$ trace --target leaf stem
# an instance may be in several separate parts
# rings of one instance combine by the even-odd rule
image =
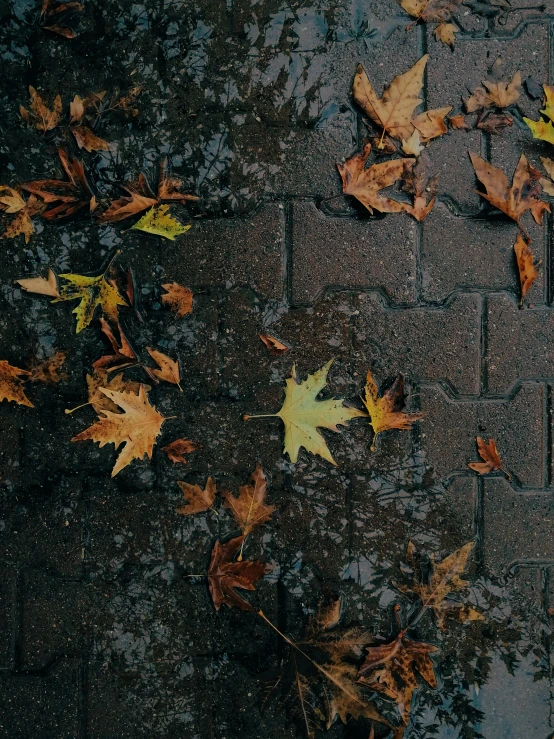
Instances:
[[[279,417],[278,414],[268,414],[252,415],[247,414],[243,415],[243,420],[246,421],[256,418],[277,417]]]

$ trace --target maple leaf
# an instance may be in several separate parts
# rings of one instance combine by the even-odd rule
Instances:
[[[363,67],[359,65],[354,79],[353,88],[354,99],[371,119],[392,137],[401,140],[409,138],[414,130],[411,120],[415,110],[424,101],[419,97],[423,84],[423,77],[428,55],[424,55],[410,70],[394,78],[389,87],[385,90],[381,99],[376,94]]]
[[[273,336],[266,334],[259,334],[260,339],[271,353],[277,355],[282,354],[288,351],[288,347]]]
[[[521,291],[520,306],[522,306],[525,297],[539,274],[538,268],[542,263],[541,259],[535,264],[533,254],[528,243],[524,240],[522,236],[518,234],[514,247],[517,263],[520,281]]]
[[[118,321],[116,324],[119,337],[119,342],[107,321],[102,317],[100,317],[101,330],[107,338],[111,345],[114,352],[114,355],[105,355],[93,362],[93,366],[94,370],[105,369],[109,371],[116,368],[120,369],[135,362],[137,356],[129,343]]]
[[[67,377],[67,375],[59,373],[67,357],[68,352],[56,351],[52,356],[30,369],[30,381],[47,383],[48,384],[56,384]]]
[[[324,428],[339,432],[338,425],[345,425],[353,418],[365,416],[364,412],[357,409],[344,406],[342,400],[330,399],[318,401],[317,397],[327,383],[327,375],[334,360],[330,360],[327,364],[305,380],[298,383],[295,366],[293,365],[291,377],[286,380],[285,400],[278,414],[266,414],[262,416],[245,415],[244,420],[262,417],[280,417],[285,427],[284,452],[289,455],[291,462],[296,463],[300,449],[304,448],[309,452],[320,456],[336,466],[335,462],[322,435],[316,429]]]
[[[479,454],[484,461],[479,463],[469,463],[468,466],[474,471],[481,475],[485,475],[492,471],[502,471],[506,476],[509,481],[512,476],[503,469],[501,460],[494,440],[490,438],[488,443],[481,437],[476,437],[477,445]]]
[[[189,288],[182,286],[175,282],[171,283],[162,284],[162,288],[167,291],[161,298],[162,303],[167,304],[172,311],[176,312],[178,318],[182,318],[187,314],[192,313],[193,307],[193,292]]]
[[[167,455],[171,462],[186,464],[187,461],[184,455],[189,454],[200,448],[200,445],[187,439],[181,438],[172,442],[161,449]]]
[[[158,365],[160,369],[152,369],[146,368],[149,375],[151,375],[156,381],[161,380],[178,385],[181,391],[179,366],[178,363],[166,355],[147,346],[147,350],[150,355]]]
[[[85,207],[91,208],[94,196],[86,178],[82,162],[68,156],[60,147],[58,153],[64,170],[70,181],[50,179],[28,182],[21,185],[23,189],[38,196],[47,204],[56,204],[44,211],[42,215],[47,221],[53,221],[68,217]]]
[[[548,175],[548,178],[541,178],[540,183],[543,190],[546,194],[550,196],[554,196],[554,161],[546,157],[541,157],[541,161]]]
[[[61,119],[62,113],[62,100],[60,95],[56,95],[51,110],[33,86],[29,86],[30,100],[30,110],[27,110],[24,106],[20,106],[20,113],[25,122],[44,133],[57,127]]]
[[[208,477],[204,490],[198,485],[194,485],[181,481],[177,481],[177,484],[183,493],[183,497],[187,501],[187,505],[175,509],[176,513],[182,515],[191,515],[211,509],[215,500],[216,494],[216,485],[212,478]]]
[[[250,534],[255,527],[264,523],[269,519],[275,510],[275,506],[264,504],[267,492],[267,481],[261,467],[258,463],[247,484],[239,488],[239,496],[235,497],[227,490],[221,491],[225,507],[231,511],[242,532],[244,540]]]
[[[31,217],[40,213],[45,209],[45,206],[32,194],[26,203],[22,196],[16,189],[5,186],[0,186],[0,210],[4,210],[7,214],[15,214],[15,218],[10,221],[0,238],[14,238],[23,233],[25,239],[25,243],[28,243],[31,236],[34,232],[34,228]]]
[[[115,413],[105,410],[100,410],[101,418],[87,429],[73,437],[72,441],[92,440],[98,442],[101,447],[112,442],[117,450],[121,444],[125,444],[110,475],[115,476],[135,459],[141,459],[146,455],[151,459],[155,441],[161,430],[162,424],[166,419],[153,408],[148,401],[144,385],[140,385],[138,396],[131,392],[122,392],[112,391],[105,388],[100,389],[108,398],[121,408],[123,412]]]
[[[432,139],[447,133],[448,129],[444,119],[452,111],[452,106],[448,106],[442,108],[426,111],[418,115],[412,119],[412,123],[416,130],[419,131],[422,140],[426,143]]]
[[[486,188],[487,193],[478,192],[480,196],[489,201],[494,207],[503,212],[519,224],[520,219],[526,211],[530,210],[536,222],[541,224],[544,211],[550,212],[550,206],[536,197],[540,192],[540,185],[537,181],[540,177],[540,173],[529,164],[525,156],[521,155],[514,174],[512,186],[510,186],[504,173],[477,155],[470,152],[470,157],[478,178]]]
[[[554,87],[547,85],[543,85],[545,97],[545,106],[540,112],[546,120],[539,119],[538,121],[534,121],[526,117],[522,118],[530,129],[534,138],[546,141],[554,145]]]
[[[384,213],[405,212],[411,212],[411,205],[380,194],[381,190],[392,185],[401,178],[413,163],[414,159],[392,159],[366,168],[366,163],[371,151],[371,144],[366,144],[362,152],[354,155],[342,165],[336,163],[342,178],[344,193],[356,197],[373,215],[374,209]]]
[[[111,148],[109,143],[95,134],[86,126],[72,126],[70,129],[80,150],[84,148],[87,152],[97,151],[107,151]]]
[[[183,225],[167,212],[170,206],[168,205],[161,205],[156,208],[152,208],[143,215],[136,224],[130,227],[131,230],[140,230],[153,235],[158,235],[172,241],[178,236],[190,230],[191,225]]]
[[[79,303],[72,312],[77,316],[76,333],[79,333],[90,324],[98,306],[106,316],[117,323],[118,317],[118,307],[127,305],[126,301],[122,298],[115,284],[105,279],[105,273],[94,277],[85,276],[76,274],[65,273],[59,275],[67,284],[63,286],[60,292],[60,297],[52,302],[59,302],[80,299]]]
[[[497,135],[501,133],[504,128],[511,127],[513,124],[513,120],[511,116],[504,114],[489,113],[483,117],[480,117],[476,123],[476,128]]]
[[[444,630],[445,618],[449,615],[455,615],[459,620],[478,621],[483,621],[484,617],[476,610],[448,597],[455,591],[465,589],[470,583],[460,577],[466,569],[469,557],[474,547],[474,542],[468,543],[439,562],[431,558],[432,573],[429,577],[416,562],[414,546],[410,541],[406,556],[406,564],[419,574],[410,587],[396,586],[401,592],[415,592],[422,602],[422,609],[429,609],[433,611],[439,627]]]
[[[375,451],[378,434],[389,429],[396,429],[407,430],[411,428],[414,422],[421,419],[425,413],[406,413],[403,409],[405,404],[404,379],[401,374],[396,377],[394,381],[381,397],[370,371],[368,371],[366,379],[364,403],[370,417],[370,424],[374,433],[371,450]]]
[[[425,151],[418,159],[415,165],[408,170],[405,176],[405,181],[403,189],[414,196],[414,202],[410,212],[413,217],[420,222],[426,217],[433,208],[435,203],[435,198],[438,187],[438,176],[429,176],[430,162],[428,155]]]
[[[437,683],[433,664],[429,655],[437,651],[435,646],[420,642],[410,641],[402,631],[397,638],[390,643],[368,648],[366,658],[359,672],[359,678],[358,682],[391,698],[397,702],[404,724],[408,723],[413,695],[418,686],[417,673],[432,688],[437,688]],[[376,670],[377,666],[382,669]]]
[[[29,407],[34,407],[30,400],[26,397],[23,387],[23,377],[29,377],[30,373],[28,371],[21,369],[9,364],[6,360],[0,360],[0,401],[5,400]]]
[[[252,605],[238,594],[234,588],[239,588],[250,591],[255,590],[254,583],[262,577],[269,569],[267,565],[259,561],[233,561],[242,545],[243,537],[241,536],[231,540],[225,544],[216,541],[212,551],[211,560],[208,575],[209,588],[215,608],[219,610],[222,604],[245,611],[253,610]]]
[[[477,87],[473,92],[470,98],[464,101],[465,110],[469,113],[475,112],[489,107],[504,108],[510,106],[518,100],[521,94],[521,75],[518,70],[510,81],[502,78],[501,65],[502,61],[499,57],[491,68],[490,73],[490,77],[482,82],[483,87]]]
[[[461,6],[463,0],[400,0],[401,7],[411,16],[425,22],[436,22],[441,23],[450,20],[455,11]]]
[[[425,147],[422,145],[420,133],[416,128],[412,134],[409,138],[402,141],[402,151],[406,154],[410,156],[418,157]]]
[[[95,369],[92,375],[87,374],[86,378],[88,393],[88,403],[91,404],[97,413],[102,410],[108,410],[115,413],[121,412],[117,405],[102,391],[105,389],[112,391],[133,393],[135,395],[139,394],[141,383],[124,379],[123,374],[118,374],[110,378],[107,371],[103,369]],[[144,385],[145,392],[149,392],[150,386]]]
[[[445,23],[441,23],[435,28],[434,33],[436,40],[441,42],[449,46],[453,49],[455,42],[455,35],[458,31],[457,26],[451,23]]]
[[[56,276],[52,269],[48,269],[48,278],[39,277],[19,279],[14,282],[28,292],[51,296],[57,298],[59,295]]]

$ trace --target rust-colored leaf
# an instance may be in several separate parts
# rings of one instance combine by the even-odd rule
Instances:
[[[74,137],[79,148],[84,149],[89,152],[96,151],[106,151],[110,149],[110,144],[96,135],[86,126],[72,126],[70,129]]]
[[[535,263],[533,254],[528,243],[524,240],[522,236],[518,234],[514,248],[518,269],[521,289],[520,306],[523,304],[523,301],[529,290],[535,281],[539,274],[538,268],[542,263],[542,259]]]
[[[123,332],[119,323],[116,324],[117,331],[120,339],[118,340],[107,321],[102,317],[100,317],[101,330],[107,338],[111,345],[114,352],[114,355],[104,355],[93,363],[94,370],[104,369],[108,370],[117,368],[120,369],[127,365],[135,363],[137,356],[132,348]]]
[[[29,407],[34,407],[30,400],[26,397],[23,387],[24,378],[28,378],[30,374],[28,371],[21,369],[9,364],[6,360],[0,360],[0,401],[5,400]]]
[[[462,5],[462,0],[400,0],[401,7],[411,16],[421,21],[443,23],[450,20],[455,12]]]
[[[68,353],[63,351],[56,351],[52,356],[30,369],[30,381],[47,383],[48,384],[56,384],[67,377],[67,374],[61,373],[61,369],[67,357]]]
[[[251,591],[255,590],[254,583],[262,577],[268,570],[267,564],[257,561],[233,561],[241,547],[244,537],[240,536],[231,540],[225,544],[216,541],[212,553],[208,576],[209,588],[215,608],[219,610],[223,604],[231,608],[235,607],[245,611],[253,610],[252,605],[244,599],[236,592],[235,588]]]
[[[414,202],[410,212],[413,217],[420,222],[430,213],[434,206],[436,193],[438,188],[438,176],[430,176],[430,169],[431,164],[427,152],[423,152],[419,157],[415,165],[407,170],[403,189],[413,195]]]
[[[423,112],[412,119],[412,123],[419,132],[421,136],[421,140],[425,143],[448,132],[448,128],[445,122],[445,118],[452,109],[452,105],[441,108]]]
[[[45,133],[57,127],[61,119],[62,111],[62,101],[60,95],[56,95],[51,109],[38,93],[34,87],[29,86],[30,100],[30,111],[23,106],[19,106],[21,115],[28,124]]]
[[[370,371],[368,371],[366,381],[364,403],[367,409],[374,434],[371,450],[375,450],[377,437],[379,433],[389,429],[396,429],[407,430],[411,428],[414,422],[424,417],[425,413],[407,413],[403,410],[405,405],[404,380],[403,375],[398,375],[381,397]]]
[[[491,134],[499,135],[504,129],[513,125],[513,120],[511,116],[507,114],[490,112],[484,116],[479,118],[476,124],[476,128],[483,130]]]
[[[147,350],[150,355],[158,365],[160,369],[152,369],[146,368],[148,373],[155,379],[165,381],[180,386],[180,375],[178,362],[175,361],[166,355],[147,346]]]
[[[200,445],[187,439],[181,438],[172,442],[161,449],[161,451],[165,452],[171,462],[178,463],[187,464],[187,460],[184,455],[189,454],[200,448]]]
[[[282,354],[288,351],[288,347],[273,336],[266,334],[259,334],[260,339],[271,353],[277,355]]]
[[[204,490],[200,485],[194,485],[181,481],[177,481],[177,484],[183,493],[183,497],[187,501],[186,505],[175,509],[176,513],[182,515],[192,515],[212,508],[216,495],[216,485],[212,478],[208,477]]]
[[[477,87],[473,92],[470,98],[464,101],[465,108],[468,113],[479,111],[489,107],[504,108],[510,106],[518,100],[521,94],[521,75],[518,70],[511,80],[507,80],[502,77],[501,66],[502,61],[499,57],[491,68],[489,76],[483,83],[483,87]]]
[[[457,114],[459,115],[452,116],[448,118],[451,127],[455,130],[471,130],[471,128],[467,122],[465,116],[462,114]]]
[[[221,491],[225,507],[231,511],[245,539],[255,527],[264,523],[269,519],[275,510],[275,505],[266,505],[265,500],[267,492],[267,481],[261,467],[258,463],[247,484],[239,487],[239,496],[236,497],[226,490]]]
[[[189,288],[182,286],[175,282],[171,283],[162,284],[162,288],[166,290],[166,294],[162,295],[161,299],[163,303],[168,305],[170,309],[176,313],[178,319],[192,312],[193,308],[193,292]]]
[[[474,471],[481,475],[485,475],[492,471],[502,471],[509,480],[512,476],[503,469],[501,460],[497,448],[496,443],[494,439],[490,439],[486,443],[482,437],[476,437],[477,445],[479,454],[484,462],[478,463],[469,463],[468,466]]]

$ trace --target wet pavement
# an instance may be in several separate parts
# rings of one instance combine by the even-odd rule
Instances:
[[[2,68],[0,165],[6,186],[62,174],[56,150],[60,145],[82,160],[100,202],[143,171],[153,184],[162,158],[199,201],[171,209],[191,230],[173,242],[97,221],[87,213],[57,223],[34,218],[37,234],[1,241],[0,358],[23,368],[60,350],[69,352],[60,384],[26,386],[34,407],[0,403],[0,737],[28,739],[156,737],[278,739],[308,736],[305,723],[286,697],[264,704],[264,680],[291,660],[291,648],[257,614],[212,605],[205,577],[213,544],[240,533],[224,507],[188,518],[174,513],[183,500],[176,480],[204,484],[208,475],[236,494],[259,462],[269,479],[268,501],[278,512],[247,539],[247,556],[271,564],[271,570],[246,597],[284,633],[300,641],[321,600],[342,595],[342,623],[391,641],[398,633],[394,607],[399,604],[402,624],[412,620],[416,601],[400,592],[408,544],[439,560],[474,540],[463,600],[485,618],[440,629],[429,612],[410,632],[410,638],[435,645],[436,690],[419,679],[405,738],[546,739],[553,735],[554,515],[552,405],[554,350],[551,215],[540,226],[523,219],[544,268],[520,311],[518,278],[511,252],[518,228],[482,205],[468,151],[479,153],[511,175],[522,151],[537,167],[553,147],[532,139],[521,116],[537,119],[543,101],[523,93],[513,127],[496,137],[481,131],[451,131],[428,147],[440,188],[435,208],[421,225],[404,213],[372,217],[342,193],[336,165],[360,149],[368,134],[366,120],[350,96],[357,63],[363,63],[377,91],[429,52],[424,94],[428,108],[452,105],[454,114],[499,55],[509,77],[517,71],[540,84],[552,81],[554,4],[523,0],[499,22],[460,8],[454,51],[436,41],[432,25],[412,24],[395,0],[216,0],[140,3],[85,0],[84,10],[68,12],[75,39],[45,31],[37,0],[0,2]],[[135,461],[112,479],[114,447],[69,441],[95,421],[91,407],[66,415],[64,410],[86,402],[86,373],[107,348],[97,321],[76,336],[71,305],[24,293],[13,281],[47,271],[98,274],[119,249],[118,263],[135,271],[138,311],[121,311],[122,327],[140,354],[150,345],[180,360],[182,390],[163,382],[150,391],[151,402],[167,418],[151,461]],[[295,465],[283,453],[283,426],[278,419],[244,422],[243,414],[277,411],[293,363],[302,379],[333,358],[328,392],[357,402],[369,368],[379,384],[405,374],[409,408],[427,414],[411,431],[386,431],[372,452],[370,426],[360,418],[339,434],[323,432],[338,467],[302,451]],[[22,122],[18,106],[29,104],[29,84],[50,102],[59,93],[66,109],[75,94],[142,88],[136,117],[107,116],[97,132],[112,144],[111,151],[80,152],[66,126],[44,135]],[[477,435],[495,438],[512,480],[499,473],[480,478],[466,466],[477,459]],[[327,722],[316,711],[317,737],[367,739],[372,724],[367,719]],[[194,311],[180,321],[162,305],[162,284],[176,281],[194,290]],[[173,465],[159,449],[181,435],[201,445],[185,465]],[[398,726],[395,702],[376,692],[369,696],[381,714]],[[268,352],[258,334],[271,333],[290,348],[279,357]],[[384,723],[374,723],[376,739],[392,736]],[[145,381],[139,367],[127,376]]]

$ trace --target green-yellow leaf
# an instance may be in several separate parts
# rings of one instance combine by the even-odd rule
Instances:
[[[100,306],[102,313],[117,323],[118,307],[128,305],[121,296],[116,286],[105,279],[104,274],[94,277],[66,273],[58,276],[69,283],[61,287],[60,296],[56,302],[79,299],[80,301],[73,311],[77,317],[76,334],[88,326],[92,320],[97,307]]]
[[[554,145],[554,127],[551,120],[545,121],[544,120],[534,121],[524,117],[523,119],[532,132],[534,138],[543,140]]]
[[[189,224],[184,226],[168,213],[169,205],[162,205],[157,208],[152,208],[145,213],[136,224],[130,228],[140,230],[151,234],[158,235],[171,240],[174,240],[176,236],[180,235],[188,231],[191,227]]]
[[[272,416],[281,418],[285,426],[284,452],[289,455],[291,462],[296,463],[300,449],[304,448],[309,452],[320,456],[334,465],[336,464],[322,435],[316,429],[324,428],[339,432],[338,424],[345,425],[353,418],[366,416],[364,412],[357,409],[344,406],[342,399],[329,399],[318,401],[317,397],[326,384],[328,372],[334,360],[330,360],[326,365],[302,382],[298,383],[295,367],[293,366],[291,377],[286,380],[285,400],[282,407],[278,413],[261,416],[245,416],[245,421],[251,418]]]

